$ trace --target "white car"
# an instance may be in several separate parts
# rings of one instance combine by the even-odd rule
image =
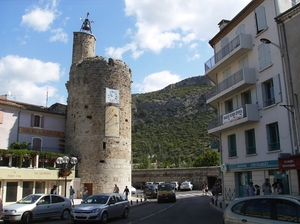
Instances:
[[[130,189],[131,194],[136,194],[136,188],[132,186],[131,187],[131,191]]]
[[[69,219],[70,215],[70,211],[72,207],[70,199],[58,195],[48,194],[33,194],[27,196],[19,201],[13,204],[9,205],[3,207],[3,213],[1,219],[6,223],[13,221],[21,221],[26,224],[28,224],[31,220],[35,219],[57,217],[61,217],[61,219],[65,220]]]
[[[184,182],[182,182],[180,186],[180,189],[181,191],[186,190],[190,190],[190,192],[193,188],[193,184],[190,183],[192,182],[186,181]]]

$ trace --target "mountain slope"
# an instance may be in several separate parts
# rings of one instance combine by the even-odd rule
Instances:
[[[143,94],[132,94],[132,144],[133,162],[147,166],[151,163],[157,162],[159,167],[182,167],[191,166],[193,161],[206,150],[209,149],[210,140],[215,140],[215,137],[207,134],[207,122],[216,116],[216,112],[206,104],[205,94],[212,86],[209,80],[204,76],[196,76],[168,86],[161,90]]]

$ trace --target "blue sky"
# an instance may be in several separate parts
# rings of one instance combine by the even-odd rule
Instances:
[[[72,58],[73,32],[79,32],[82,24],[81,18],[85,19],[87,11],[92,22],[92,31],[96,38],[96,55],[108,58],[122,59],[132,70],[132,93],[141,93],[155,91],[184,79],[204,74],[204,63],[213,55],[213,51],[207,42],[219,31],[218,24],[222,19],[231,19],[251,1],[248,0],[110,0],[0,0],[0,19],[1,23],[0,44],[0,95],[8,94],[8,99],[23,102],[44,106],[50,106],[56,102],[66,104],[67,92],[65,85],[69,78],[69,72]]]

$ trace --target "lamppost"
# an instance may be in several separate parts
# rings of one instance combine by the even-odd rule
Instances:
[[[76,159],[78,158],[74,157],[69,158],[68,156],[63,156],[65,157],[59,157],[56,159],[56,163],[61,165],[61,166],[58,172],[58,177],[64,177],[65,179],[65,190],[64,195],[66,198],[67,184],[67,177],[72,173],[71,169],[76,165],[78,160]]]
[[[297,114],[296,105],[294,98],[294,92],[293,87],[291,70],[290,66],[289,55],[287,54],[285,55],[282,47],[274,43],[272,43],[272,41],[266,38],[261,38],[260,41],[265,44],[271,44],[275,46],[280,50],[282,58],[284,58],[286,61],[285,65],[287,73],[288,81],[290,85],[291,96],[290,97],[292,101],[292,105],[281,105],[283,106],[290,112],[292,113],[294,118],[295,134],[296,135],[295,138],[297,146],[296,147],[297,152],[299,153],[300,139],[297,120],[299,116],[299,114]],[[292,110],[291,110],[287,107],[291,107],[294,109]]]

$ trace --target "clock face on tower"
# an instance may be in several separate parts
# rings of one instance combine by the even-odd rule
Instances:
[[[106,103],[114,103],[118,104],[119,102],[119,90],[106,88]]]

